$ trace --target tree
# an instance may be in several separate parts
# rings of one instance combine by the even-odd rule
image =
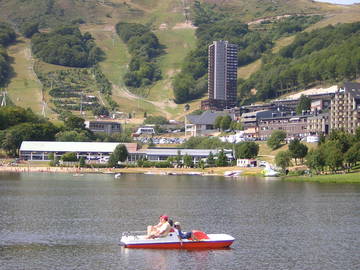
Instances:
[[[79,162],[79,166],[81,167],[85,167],[86,164],[85,159],[84,157],[80,157]]]
[[[305,145],[301,143],[299,139],[293,139],[289,144],[289,151],[291,155],[291,157],[295,159],[295,164],[297,164],[297,160],[298,158],[302,159],[306,156],[308,151],[308,147]]]
[[[332,130],[330,134],[328,139],[329,141],[333,141],[338,147],[342,153],[346,153],[349,148],[350,148],[352,143],[353,137],[352,135],[342,130]]]
[[[223,149],[218,153],[216,161],[216,166],[223,167],[228,165],[228,163],[226,155]]]
[[[277,130],[273,131],[270,137],[267,142],[267,144],[270,148],[274,150],[280,147],[281,145],[284,141],[286,137],[286,135],[285,131],[280,130]]]
[[[93,114],[96,116],[109,116],[109,111],[106,107],[101,105],[102,106],[97,106],[92,109]]]
[[[224,130],[228,130],[230,127],[232,119],[229,115],[227,115],[223,117],[221,121],[221,128],[224,132]]]
[[[290,155],[289,151],[281,151],[277,153],[275,157],[275,161],[276,165],[282,168],[283,172],[291,165],[291,153]]]
[[[61,156],[61,160],[65,161],[66,162],[74,162],[78,160],[76,154],[77,153],[72,152],[68,152],[66,153]]]
[[[357,163],[360,159],[360,142],[359,142],[350,147],[349,150],[345,153],[344,157],[344,161],[350,165],[351,166],[352,166]]]
[[[207,159],[207,163],[209,167],[214,167],[215,163],[215,161],[214,156],[212,152],[210,152],[208,157]]]
[[[178,168],[179,167],[181,166],[182,158],[180,150],[177,152],[177,157],[176,155],[175,160]]]
[[[110,156],[108,163],[109,167],[117,167],[119,161],[122,162],[123,162],[127,159],[128,155],[128,152],[126,146],[123,144],[119,144],[115,149],[113,153]]]
[[[60,130],[56,127],[50,122],[44,123],[22,123],[12,127],[6,130],[5,135],[2,141],[2,146],[5,151],[10,155],[15,156],[22,142],[27,140],[44,141],[53,141],[55,138],[55,134]]]
[[[34,34],[39,32],[38,29],[39,25],[36,21],[35,23],[24,23],[21,27],[21,31],[25,38],[31,38]]]
[[[76,115],[70,115],[64,122],[66,128],[70,130],[77,129],[84,129],[85,127],[85,123],[84,125],[85,120],[83,118],[75,116]]]
[[[92,138],[88,136],[87,132],[83,131],[71,130],[73,131],[62,131],[58,133],[55,135],[56,141],[67,141],[80,142],[84,142],[91,141]]]
[[[325,158],[325,164],[330,167],[331,170],[334,171],[343,166],[343,154],[341,150],[337,141],[333,141],[329,140],[325,144],[321,145],[321,150],[323,151]]]
[[[323,152],[320,150],[322,149],[313,149],[309,151],[306,157],[306,164],[310,169],[311,170],[315,170],[316,173],[323,171],[323,169],[325,165],[325,158]]]
[[[198,167],[204,170],[205,166],[205,164],[204,160],[201,159],[198,163]]]
[[[223,116],[217,116],[215,120],[214,125],[215,128],[220,129],[221,128],[221,124],[222,122]]]
[[[192,157],[187,154],[186,155],[185,154],[183,158],[184,160],[184,165],[189,168],[192,167],[193,167],[194,163],[193,165],[193,161]]]
[[[300,99],[299,100],[298,104],[296,108],[296,113],[298,114],[302,114],[302,111],[305,111],[310,110],[311,106],[311,99],[308,97],[304,95],[301,95]]]
[[[235,145],[235,155],[237,159],[244,159],[242,158],[248,159],[257,157],[259,150],[259,146],[257,143],[253,142],[242,142]]]
[[[242,130],[244,129],[241,123],[236,121],[232,121],[230,125],[230,129],[234,131],[235,130]]]

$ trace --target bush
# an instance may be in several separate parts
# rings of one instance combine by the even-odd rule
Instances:
[[[73,162],[78,161],[76,154],[77,153],[71,152],[67,152],[69,153],[66,153],[61,156],[61,160],[67,162]]]
[[[173,167],[171,163],[168,161],[163,161],[153,162],[146,160],[139,160],[137,164],[139,167],[148,168],[152,167],[161,168],[171,168]]]
[[[161,116],[149,116],[144,120],[144,124],[151,124],[160,125],[164,125],[169,123],[167,119],[165,117]]]

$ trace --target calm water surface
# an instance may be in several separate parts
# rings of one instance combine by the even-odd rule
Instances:
[[[225,269],[360,269],[360,185],[341,184],[291,183],[274,180],[269,181],[253,178],[226,179],[222,177],[164,176],[127,175],[115,180],[111,175],[87,175],[79,178],[69,175],[39,174],[4,174],[0,175],[0,269]],[[144,230],[148,224],[157,223],[159,214],[167,214],[182,223],[184,229],[197,229],[212,233],[227,233],[237,238],[231,249],[196,251],[170,250],[139,250],[125,249],[118,246],[121,232],[131,230]]]

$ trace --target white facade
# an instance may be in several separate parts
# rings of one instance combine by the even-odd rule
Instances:
[[[53,154],[57,157],[60,157],[64,154],[68,152],[73,152],[77,154],[77,158],[83,157],[88,160],[103,160],[107,159],[110,155],[120,143],[104,142],[67,142],[45,141],[23,141],[19,150],[20,158],[26,160],[49,161],[49,154]],[[137,147],[136,143],[125,143],[124,145],[126,146],[129,153],[129,159],[135,153]]]

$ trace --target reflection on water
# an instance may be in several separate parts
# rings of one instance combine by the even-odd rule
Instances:
[[[110,175],[87,175],[78,178],[71,175],[39,174],[0,174],[0,269],[225,269],[358,269],[360,264],[360,185],[344,184],[288,183],[276,180],[250,178],[228,179],[221,177],[126,175],[116,180]],[[197,229],[212,233],[227,233],[237,238],[231,249],[194,251],[178,250],[136,250],[121,248],[118,244],[122,231],[145,230],[146,226],[157,222],[159,215],[165,213],[181,222],[185,230]]]

